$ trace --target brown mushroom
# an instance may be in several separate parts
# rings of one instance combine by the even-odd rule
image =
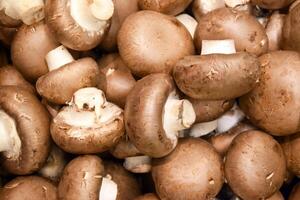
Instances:
[[[251,0],[251,2],[253,5],[257,5],[263,8],[268,9],[280,9],[286,7],[291,4],[291,3],[295,1],[296,0]]]
[[[3,9],[4,10],[0,10],[0,26],[6,27],[9,28],[14,28],[18,27],[23,23],[21,22],[23,21],[12,18],[9,16],[5,14],[5,10]]]
[[[124,135],[115,146],[110,149],[110,153],[116,158],[121,159],[125,159],[126,157],[137,156],[142,155],[140,151],[135,147],[129,139],[127,135]]]
[[[210,1],[204,0],[194,0],[193,4],[192,5],[192,10],[193,14],[197,20],[198,21],[200,20],[201,16],[202,16],[210,12],[219,8],[225,7],[225,3],[224,0],[208,0]]]
[[[141,153],[153,157],[161,157],[167,155],[175,148],[179,131],[189,128],[195,122],[195,114],[191,103],[187,100],[180,100],[176,92],[173,80],[169,75],[161,73],[149,75],[138,81],[127,97],[125,109],[125,122],[126,132],[132,142]]]
[[[52,103],[47,101],[44,97],[41,102],[42,102],[42,103],[46,108],[53,119],[56,115],[57,115],[62,106],[55,104]]]
[[[252,91],[239,99],[241,108],[252,123],[253,124],[258,127],[273,135],[280,136],[292,134],[300,131],[299,123],[300,113],[295,111],[300,109],[300,91],[298,87],[300,84],[299,75],[300,77],[300,56],[297,52],[285,51],[276,51],[264,55],[260,57],[260,61],[261,75],[258,83]]]
[[[98,64],[100,68],[100,73],[98,85],[98,88],[102,90],[105,94],[107,99],[112,102],[116,104],[122,108],[125,106],[126,98],[130,91],[132,89],[136,82],[129,69],[128,69],[119,55],[120,54],[109,54],[104,56],[98,60]]]
[[[265,200],[284,200],[284,198],[280,191],[278,191],[270,197]]]
[[[140,196],[134,199],[135,200],[159,200],[159,199],[156,195],[152,193],[147,193],[149,194],[146,194],[142,196]]]
[[[227,181],[233,192],[243,199],[247,200],[268,198],[269,197],[279,190],[284,180],[286,173],[286,166],[284,154],[278,142],[269,135],[260,131],[247,131],[238,135],[233,141],[226,155],[225,166],[225,176]]]
[[[175,63],[181,58],[185,56],[194,54],[194,47],[191,35],[188,31],[175,17],[166,15],[152,11],[139,11],[127,17],[119,31],[118,38],[118,45],[120,54],[125,63],[131,70],[133,74],[141,77],[153,73],[157,73],[161,72],[170,73]],[[176,48],[174,48],[174,44],[176,44]]]
[[[13,40],[11,47],[11,58],[14,65],[21,73],[26,79],[33,82],[37,80],[41,76],[47,73],[48,69],[46,63],[44,59],[47,53],[58,46],[58,44],[53,37],[45,23],[41,22],[30,26],[26,25],[22,25],[16,34]]]
[[[282,14],[281,14],[278,12],[274,12],[269,19],[267,24],[266,27],[266,33],[268,37],[269,41],[269,51],[275,51],[280,49],[282,41],[283,28],[286,15]]]
[[[57,200],[57,189],[49,180],[36,176],[26,176],[22,177],[18,177],[12,180],[5,185],[0,194],[0,199],[3,200],[43,200],[41,199],[50,200]]]
[[[2,161],[1,165],[10,173],[21,175],[30,174],[42,167],[46,161],[49,151],[50,144],[49,123],[49,115],[37,98],[30,92],[15,86],[2,86],[0,89],[0,108],[1,106],[0,114],[1,132],[0,149]]]
[[[189,5],[192,1],[193,0],[179,0],[181,1],[173,0],[138,0],[139,7],[143,10],[150,10],[154,11],[159,12],[170,15],[176,15],[184,11]]]
[[[289,198],[287,199],[290,200],[296,200],[300,199],[300,183],[299,183],[295,186],[294,187],[291,193],[290,194]]]
[[[51,124],[51,134],[53,139],[58,146],[65,151],[70,153],[79,154],[100,153],[105,151],[116,145],[124,133],[124,127],[123,110],[111,103],[106,101],[104,93],[96,88],[84,88],[75,92],[72,100],[68,106],[63,107],[60,111],[54,118]]]
[[[60,46],[51,51],[47,54],[46,59],[48,66],[50,72],[40,77],[36,83],[36,88],[38,93],[49,101],[56,104],[64,104],[68,103],[71,99],[73,94],[78,90],[85,87],[92,87],[97,85],[97,80],[99,76],[99,70],[97,64],[93,59],[88,57],[79,59],[75,61],[72,56],[64,46]]]
[[[65,46],[71,49],[82,51],[86,51],[91,49],[97,46],[102,40],[110,25],[110,19],[113,15],[114,11],[114,5],[112,0],[50,0],[46,2],[45,8],[46,16],[46,22],[49,27],[53,32],[57,40]]]
[[[201,139],[194,139],[190,138],[180,140],[174,151],[166,157],[157,159],[153,159],[152,174],[158,196],[162,199],[178,200],[185,199],[192,200],[207,199],[211,199],[216,196],[221,189],[224,180],[223,175],[223,167],[221,158],[212,146],[207,142]]]

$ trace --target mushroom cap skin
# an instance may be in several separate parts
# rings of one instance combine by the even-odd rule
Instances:
[[[158,196],[162,199],[171,200],[182,200],[180,199],[190,200],[209,199],[215,197],[221,189],[224,181],[223,172],[223,164],[220,156],[210,144],[202,139],[190,138],[180,140],[176,148],[172,153],[165,157],[157,159],[153,159],[152,174]]]
[[[65,104],[70,101],[74,93],[80,88],[96,86],[98,79],[99,75],[99,71],[97,63],[91,58],[87,57],[71,62],[40,77],[36,83],[36,88],[38,93],[49,101],[56,104]]]
[[[0,26],[6,27],[9,28],[14,28],[18,27],[22,25],[22,21],[21,20],[17,20],[12,18],[5,14],[5,13],[4,9],[0,11]]]
[[[141,10],[150,10],[162,13],[169,15],[176,15],[184,11],[189,5],[192,1],[193,0],[179,0],[181,1],[175,0],[138,0],[138,4]]]
[[[112,162],[105,162],[104,164],[106,173],[110,175],[111,176],[113,181],[118,185],[118,192],[116,200],[132,200],[136,197],[140,195],[141,195],[141,190],[140,185],[135,176],[127,171],[122,165]]]
[[[124,159],[128,157],[130,157],[142,155],[140,152],[133,144],[129,139],[127,135],[124,135],[115,146],[110,149],[110,153],[116,158],[120,159]]]
[[[168,138],[163,126],[163,114],[164,106],[170,93],[176,89],[172,78],[167,74],[159,73],[149,75],[138,81],[127,97],[124,113],[126,132],[130,139],[130,140],[139,151],[144,154],[153,157],[161,157],[170,153],[175,147],[177,141]]]
[[[253,5],[257,5],[263,8],[268,9],[280,9],[285,7],[289,5],[296,0],[251,0],[251,2]]]
[[[11,45],[11,57],[13,64],[28,81],[34,82],[41,76],[48,72],[48,68],[45,60],[44,59],[49,51],[55,48],[59,45],[55,40],[48,27],[44,22],[40,22],[29,26],[24,24],[18,30],[15,36]]]
[[[99,192],[101,188],[102,178],[105,174],[104,165],[102,161],[99,157],[90,155],[83,155],[85,156],[80,156],[74,159],[68,163],[64,170],[63,175],[59,183],[58,188],[58,199],[71,200],[99,200]]]
[[[57,200],[57,189],[55,185],[48,180],[44,178],[36,176],[21,176],[12,180],[5,185],[2,190],[0,194],[0,199],[3,200],[41,200],[43,199],[48,200]]]
[[[135,200],[159,200],[159,199],[156,195],[152,193],[147,193],[149,194],[146,194],[142,196],[140,196],[134,199]]]
[[[49,132],[50,122],[49,115],[46,110],[37,98],[30,92],[14,86],[2,86],[0,89],[0,106],[3,111],[15,120],[17,129],[21,142],[20,156],[17,158],[9,158],[2,154],[2,165],[4,169],[13,174],[22,175],[30,174],[36,171],[42,167],[46,161],[50,150],[50,130]]]
[[[13,86],[17,86],[27,90],[33,93],[34,94],[36,93],[35,89],[30,83],[26,81],[22,75],[14,66],[10,65],[5,65],[7,66],[0,67],[0,86],[6,86],[10,85]]]
[[[187,98],[193,105],[196,115],[196,119],[195,123],[207,122],[212,121],[218,118],[233,107],[234,103],[234,100],[219,100],[215,101],[211,100],[204,101],[197,99],[195,99],[188,97]]]
[[[136,82],[130,71],[126,66],[121,58],[118,54],[109,54],[98,60],[98,64],[100,69],[100,73],[99,77],[98,88],[102,90],[105,93],[107,100],[116,104],[122,108],[124,108],[126,102],[126,98]]]
[[[131,14],[138,11],[138,0],[125,0],[127,1],[121,0],[113,0],[114,4],[114,13],[111,20],[111,25],[108,31],[99,46],[102,50],[109,52],[113,52],[117,50],[117,38],[118,32],[122,24],[127,17]]]
[[[240,134],[234,139],[226,155],[225,166],[225,175],[227,182],[235,194],[246,200],[257,199],[263,199],[269,197],[279,190],[286,176],[286,165],[284,153],[279,143],[269,135],[263,132],[254,130],[252,131],[247,131]]]
[[[295,186],[294,187],[288,199],[289,200],[298,200],[300,197],[300,183],[299,183]]]
[[[300,53],[289,51],[276,51],[264,55],[259,58],[261,65],[261,74],[259,82],[252,91],[239,99],[239,103],[240,107],[252,123],[256,126],[275,136],[280,136],[289,135],[300,131],[299,123],[300,113],[294,111],[300,110],[300,92],[299,88],[300,82],[299,78],[300,74]]]
[[[196,56],[187,56],[177,62],[174,68],[173,73],[174,80],[181,91],[190,97],[203,100],[216,100],[233,99],[249,92],[255,86],[260,74],[259,61],[255,56],[246,52],[240,52],[233,54],[215,54]]]
[[[152,73],[170,73],[176,62],[181,58],[188,55],[193,55],[195,50],[194,49],[193,41],[191,35],[181,22],[178,21],[175,17],[166,15],[153,11],[139,11],[127,17],[119,30],[118,39],[118,46],[120,54],[127,67],[131,69],[132,73],[137,76],[142,77]],[[176,48],[173,47],[176,42]]]
[[[91,49],[97,46],[102,40],[104,36],[108,30],[110,25],[110,20],[105,20],[107,21],[101,20],[101,29],[99,30],[90,31],[80,26],[72,16],[70,7],[72,3],[70,0],[48,0],[45,4],[45,19],[47,24],[54,34],[56,39],[62,44],[67,47],[74,50],[81,51],[86,51]]]
[[[253,54],[259,56],[268,51],[268,38],[265,31],[264,27],[259,23],[255,17],[250,15],[245,12],[236,10],[229,8],[219,8],[207,14],[200,18],[195,34],[195,45],[199,52],[201,51],[202,40],[217,40],[232,39],[235,41],[236,51],[245,51]]]
[[[298,177],[300,177],[300,157],[299,153],[300,149],[300,133],[298,133],[285,137],[284,139],[281,143],[282,148],[285,154],[287,165],[288,170]]]
[[[277,192],[270,197],[265,200],[284,200],[284,198],[280,191]]]

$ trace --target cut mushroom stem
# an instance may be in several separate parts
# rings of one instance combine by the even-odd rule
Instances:
[[[208,134],[215,130],[217,127],[217,120],[215,120],[213,121],[207,122],[195,124],[191,129],[189,135],[192,137],[200,137]]]
[[[151,158],[148,156],[135,156],[133,157],[129,157],[125,158],[124,165],[123,163],[124,168],[131,172],[136,173],[146,173],[150,172],[151,168]]]
[[[117,185],[112,179],[110,175],[106,175],[108,176],[102,178],[102,182],[101,187],[99,194],[99,200],[116,200],[117,198],[118,191],[118,187]]]
[[[98,19],[103,20],[108,20],[112,17],[114,10],[114,5],[112,0],[94,0],[92,4],[89,7],[93,16]]]
[[[194,38],[194,34],[196,30],[196,28],[198,24],[198,22],[191,16],[187,14],[181,14],[175,17],[186,27],[186,28],[189,32],[191,34],[192,38]]]
[[[45,58],[46,60],[49,71],[51,71],[59,68],[65,65],[74,61],[74,59],[67,49],[63,46],[62,45],[52,50],[47,54]]]
[[[17,131],[15,120],[12,118],[2,110],[0,110],[0,152],[3,152],[7,155],[5,156],[13,159],[19,157],[19,155],[21,147],[21,141]]]
[[[224,0],[226,5],[229,7],[234,8],[238,6],[244,5],[250,2],[250,0]]]
[[[235,44],[234,40],[230,39],[226,39],[228,40],[203,40],[202,43],[201,55],[215,54],[219,53],[220,54],[232,54],[236,53]]]

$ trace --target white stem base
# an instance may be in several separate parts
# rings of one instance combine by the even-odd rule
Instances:
[[[202,43],[201,55],[216,54],[232,54],[236,53],[235,44],[234,40],[230,39],[226,39],[228,40],[203,40]]]
[[[45,59],[47,63],[49,71],[51,71],[59,68],[65,65],[66,64],[70,63],[74,61],[74,59],[67,49],[63,46],[62,45],[52,50],[46,55]]]
[[[208,134],[215,130],[217,127],[217,120],[215,120],[213,121],[207,122],[195,124],[191,129],[189,135],[192,137],[200,137]]]
[[[196,28],[198,24],[198,22],[191,16],[187,14],[182,14],[175,17],[186,27],[186,28],[189,32],[192,37],[193,38],[194,38],[194,34],[196,30]]]
[[[125,160],[123,164],[124,168],[129,171],[135,173],[147,173],[151,171],[151,158],[148,156],[137,156],[133,157],[129,157],[125,158]]]
[[[108,20],[113,16],[114,10],[114,4],[112,0],[94,0],[90,7],[91,12],[94,17],[100,20]]]
[[[233,8],[237,6],[246,4],[250,2],[250,0],[224,0],[226,5],[229,7]]]
[[[99,194],[99,200],[116,200],[117,198],[118,191],[118,187],[116,183],[112,180],[110,175],[107,175],[107,177],[103,177],[102,180],[101,188]]]

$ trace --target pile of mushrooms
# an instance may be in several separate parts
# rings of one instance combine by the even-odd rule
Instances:
[[[0,0],[0,200],[211,200],[300,200],[300,0],[101,0]]]

